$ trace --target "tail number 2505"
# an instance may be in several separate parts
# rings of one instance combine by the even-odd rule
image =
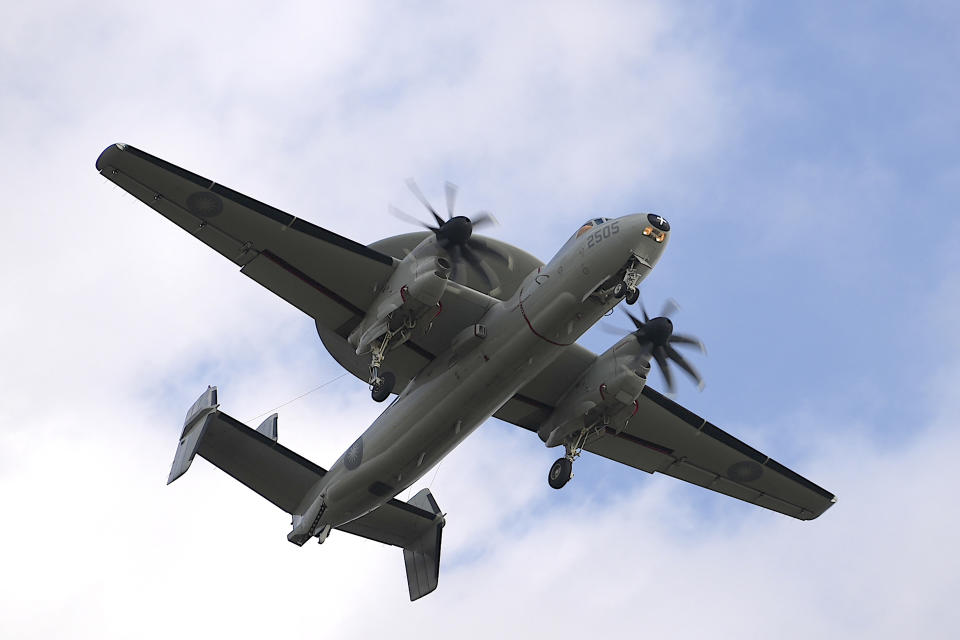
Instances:
[[[597,245],[605,239],[620,232],[619,221],[611,221],[609,224],[605,225],[591,233],[587,241],[587,248],[592,248]]]

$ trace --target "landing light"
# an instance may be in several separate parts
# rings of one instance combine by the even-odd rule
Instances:
[[[643,236],[653,236],[654,240],[659,243],[663,243],[666,233],[658,231],[649,226],[648,226],[643,229]]]

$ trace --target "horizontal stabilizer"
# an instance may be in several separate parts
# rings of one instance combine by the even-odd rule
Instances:
[[[436,501],[428,489],[423,489],[407,503],[394,499],[364,516],[337,528],[350,533],[383,543],[403,548],[410,597],[411,601],[427,595],[437,588],[441,545],[442,530],[445,520]]]
[[[306,495],[327,471],[276,442],[276,415],[271,416],[256,431],[217,409],[217,388],[210,387],[193,406],[188,414],[169,479],[168,484],[187,471],[196,453],[288,513],[293,513]]]

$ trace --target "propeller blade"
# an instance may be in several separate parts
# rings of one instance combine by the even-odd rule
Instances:
[[[701,391],[704,387],[704,383],[702,378],[695,368],[686,361],[681,354],[680,354],[668,344],[663,348],[667,356],[675,362],[697,383],[698,387]]]
[[[674,392],[674,385],[672,375],[670,371],[665,349],[664,347],[657,347],[653,349],[653,355],[659,367],[667,385],[668,393],[673,394]]]
[[[456,282],[461,282],[458,278],[460,271],[460,266],[463,262],[463,258],[460,245],[455,244],[450,247],[447,250],[450,256],[452,265],[449,277],[452,280]]]
[[[624,336],[624,329],[620,328],[613,325],[605,324],[601,324],[597,326],[599,326],[602,331],[606,333],[618,335],[622,337]]]
[[[438,231],[438,227],[433,227],[392,205],[388,207],[389,212],[396,218],[424,227],[434,232]]]
[[[453,219],[456,199],[458,191],[458,186],[448,181],[445,184],[445,194],[447,210],[449,219]]]
[[[499,283],[495,273],[493,273],[480,257],[473,252],[469,245],[463,247],[462,254],[466,261],[478,271],[482,277],[489,290],[492,291],[499,287]]]
[[[489,212],[485,211],[479,211],[471,220],[474,229],[486,226],[494,226],[499,224],[498,220]]]
[[[665,301],[660,315],[663,317],[670,317],[670,315],[679,309],[679,305],[674,299],[670,298]]]
[[[410,177],[406,182],[408,188],[413,194],[428,210],[433,216],[438,226],[442,226],[445,222],[438,214],[419,188],[415,181]]]
[[[673,334],[667,342],[695,346],[706,356],[706,348],[702,341],[694,337],[681,334]]]
[[[492,247],[486,242],[478,238],[471,238],[467,244],[471,249],[480,254],[498,259],[500,261],[508,267],[510,262],[509,257]]]
[[[650,319],[646,311],[643,301],[638,298],[638,300],[640,307],[644,320],[645,323],[650,321]]]
[[[641,321],[628,311],[624,308],[624,313],[628,316],[633,323],[636,329],[641,329],[645,323]],[[644,311],[644,317],[646,321],[649,321],[649,317],[648,319]]]

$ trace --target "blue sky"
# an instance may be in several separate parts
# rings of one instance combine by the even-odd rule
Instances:
[[[957,10],[950,3],[656,3],[439,5],[293,4],[260,8],[221,3],[142,9],[126,4],[50,3],[12,8],[0,29],[0,136],[7,193],[2,327],[0,485],[11,523],[0,532],[4,637],[92,636],[167,635],[178,628],[243,637],[311,630],[336,637],[372,634],[388,622],[400,637],[419,635],[425,624],[478,636],[585,632],[760,636],[773,626],[795,636],[935,637],[960,623],[949,597],[959,589],[960,566],[948,534],[959,524],[949,475],[960,449],[956,431],[960,306],[957,205],[960,194]],[[287,516],[203,462],[172,487],[163,486],[184,412],[207,384],[219,385],[224,410],[248,419],[341,374],[302,314],[243,277],[226,261],[96,175],[93,162],[107,143],[129,143],[362,243],[410,230],[385,212],[388,201],[416,212],[403,180],[411,175],[439,203],[444,179],[460,184],[460,211],[492,210],[502,223],[489,234],[548,259],[585,218],[656,210],[675,229],[667,253],[643,288],[651,312],[670,296],[680,301],[677,330],[703,338],[710,355],[692,357],[708,383],[703,393],[681,378],[677,400],[839,495],[839,504],[815,522],[802,523],[663,478],[584,458],[564,492],[550,491],[544,477],[556,453],[515,428],[491,420],[425,478],[449,515],[439,591],[413,606],[406,601],[399,552],[344,535],[299,550],[286,542]],[[379,413],[362,383],[348,376],[280,410],[280,441],[321,465],[329,465]],[[593,329],[580,342],[599,352],[614,338]],[[570,600],[592,614],[567,616]],[[750,623],[744,632],[743,603],[751,603]]]

